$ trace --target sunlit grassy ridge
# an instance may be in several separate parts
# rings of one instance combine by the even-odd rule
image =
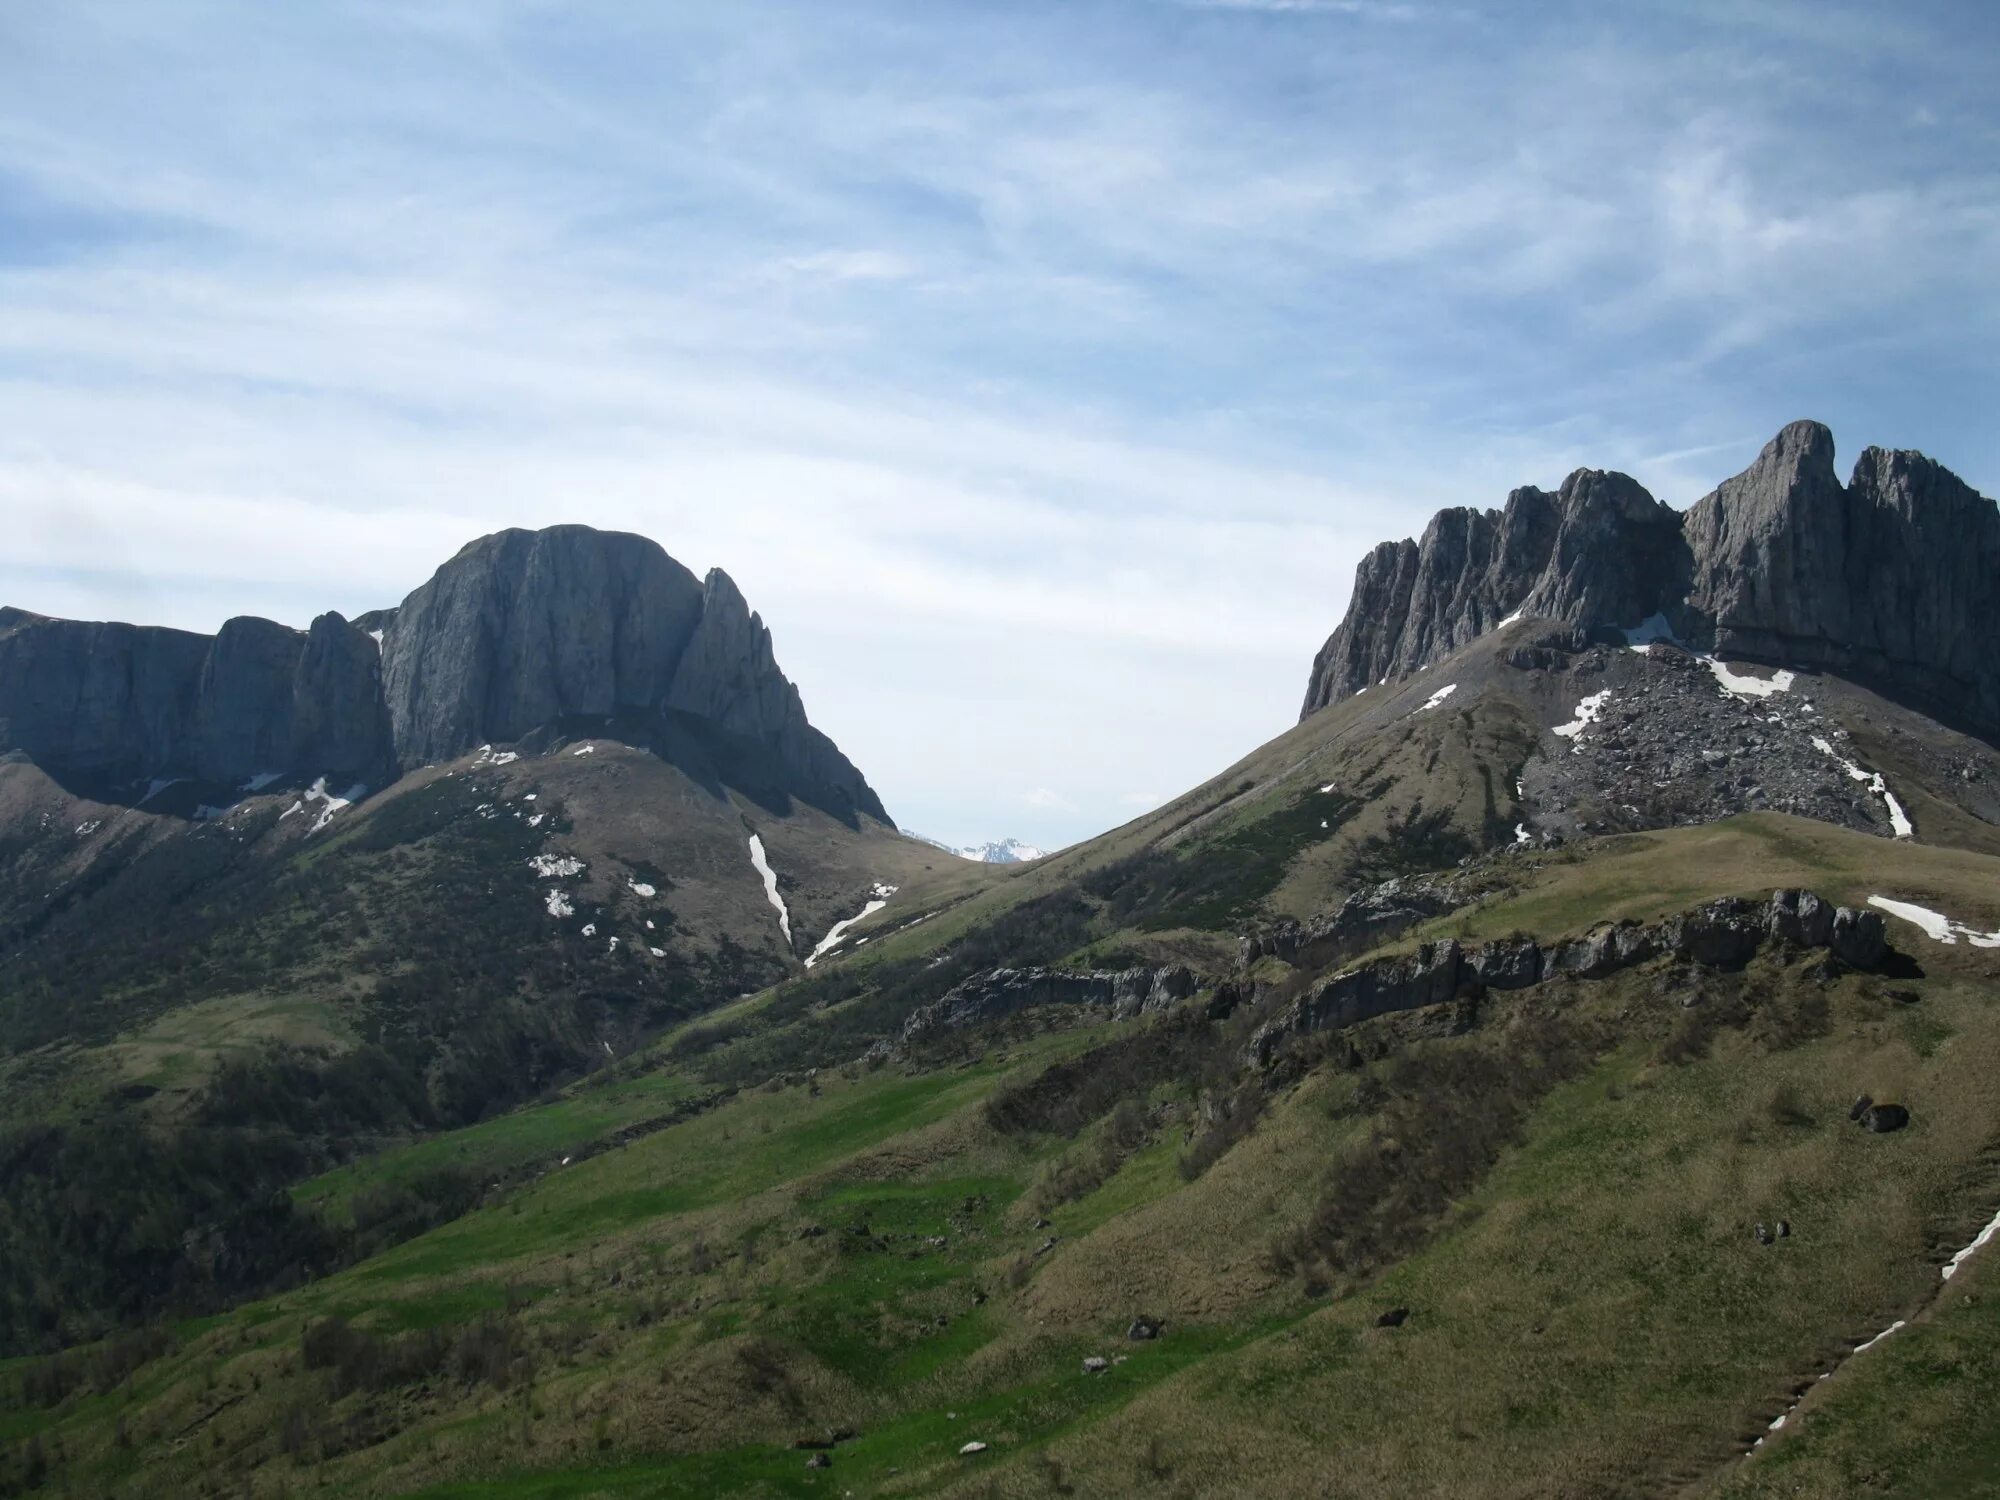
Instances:
[[[182,1331],[180,1346],[110,1389],[0,1416],[19,1451],[31,1436],[82,1492],[178,1495],[217,1475],[254,1493],[601,1495],[1047,1493],[1470,1495],[1602,1495],[1737,1485],[1747,1493],[1836,1493],[1870,1462],[1917,1495],[1924,1475],[1974,1474],[1995,1424],[1964,1393],[1984,1367],[1969,1306],[1945,1299],[1911,1333],[1844,1366],[1778,1440],[1745,1464],[1739,1450],[1845,1349],[1932,1302],[1939,1261],[1999,1204],[2000,1020],[1972,953],[1928,947],[1914,1005],[1857,976],[1824,991],[1805,966],[1761,963],[1712,997],[1714,1022],[1692,1048],[1679,995],[1651,970],[1501,1001],[1468,1038],[1385,1038],[1380,1062],[1312,1071],[1204,1173],[1186,1175],[1186,1136],[1202,1131],[1198,1080],[1150,1088],[1138,1136],[1119,1148],[1108,1117],[1072,1138],[995,1130],[985,1101],[1122,1033],[1106,1024],[991,1043],[979,1062],[925,1072],[853,1067],[734,1093],[688,1118],[561,1168],[545,1157],[700,1090],[699,1074],[649,1054],[633,1073],[417,1149],[546,1166],[496,1203],[296,1294]],[[1474,1045],[1502,1058],[1552,1028],[1591,1041],[1594,1061],[1540,1096],[1465,1193],[1415,1224],[1406,1254],[1307,1274],[1285,1253],[1324,1199],[1384,1139],[1400,1069]],[[1611,843],[1595,857],[1527,862],[1515,893],[1467,920],[1554,935],[1601,856],[1606,913],[1648,915],[1618,895],[1621,863],[1676,855],[1674,901],[1771,884],[1887,881],[1942,903],[1975,899],[1980,860],[1904,848],[1870,870],[1854,862],[1882,844],[1753,819],[1741,825]],[[407,1384],[305,1363],[307,1339],[335,1315],[388,1348],[431,1337],[457,1350]],[[1874,1450],[1842,1424],[1849,1402],[1944,1437]],[[1873,1137],[1847,1123],[1847,1103],[1861,1091],[1910,1104],[1911,1129]],[[413,1169],[407,1150],[347,1172],[338,1192]],[[1163,1340],[1129,1344],[1124,1325],[1140,1312],[1167,1320]],[[844,1430],[825,1470],[790,1443]],[[461,1347],[484,1337],[505,1347],[485,1374]],[[1924,1382],[1891,1377],[1943,1338]],[[1072,1197],[1065,1162],[1105,1161]],[[1751,1228],[1784,1218],[1792,1235],[1760,1246]],[[1811,1476],[1816,1489],[1771,1488],[1782,1471]],[[1374,1326],[1390,1306],[1411,1310],[1403,1327]],[[1087,1376],[1093,1355],[1125,1359]]]
[[[1271,1089],[1241,1070],[1246,1015],[1115,1024],[1097,1015],[1035,1013],[890,1062],[861,1055],[919,1000],[995,962],[1192,962],[1223,974],[1241,920],[1322,909],[1358,879],[1450,864],[1506,812],[1506,772],[1532,739],[1531,721],[1506,706],[1492,715],[1433,714],[1389,739],[1352,735],[1357,709],[1320,716],[1178,802],[1082,850],[877,920],[847,958],[675,1028],[523,1110],[384,1151],[297,1186],[294,1200],[339,1225],[446,1175],[480,1184],[472,1210],[308,1287],[175,1330],[172,1348],[83,1351],[63,1374],[31,1361],[0,1371],[5,1483],[38,1471],[79,1493],[662,1495],[1466,1495],[1847,1494],[1871,1476],[1908,1495],[1957,1493],[1996,1440],[1973,1390],[1987,1371],[1974,1304],[1935,1300],[1938,1264],[2000,1206],[2000,1026],[1985,952],[1894,932],[1923,972],[1889,981],[1766,954],[1746,975],[1691,978],[1665,965],[1373,1022],[1327,1044]],[[1545,939],[1792,885],[1852,903],[1881,892],[2000,928],[1995,860],[1765,815],[1489,859],[1474,903],[1389,945],[1528,932]],[[1892,1319],[1918,1314],[1910,1335],[1842,1367],[1755,1459],[1740,1455],[1799,1389]],[[1910,1107],[1909,1130],[1868,1136],[1846,1118],[1860,1092]],[[1047,1082],[1061,1063],[1059,1094],[1106,1077],[1116,1085],[1072,1119]],[[1868,1450],[1863,1424],[1891,1418],[1933,1438]],[[1128,1042],[1171,1034],[1163,1069]],[[1140,1314],[1166,1320],[1161,1340],[1126,1339]],[[794,1442],[838,1440],[819,1469]],[[1793,1233],[1767,1246],[1752,1231],[1783,1219]]]

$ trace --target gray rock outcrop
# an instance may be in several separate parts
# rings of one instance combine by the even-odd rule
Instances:
[[[1333,913],[1304,921],[1286,919],[1239,937],[1238,960],[1245,969],[1263,957],[1273,957],[1299,968],[1317,968],[1349,955],[1363,952],[1422,922],[1464,904],[1450,875],[1422,875],[1396,878],[1350,893]]]
[[[906,1020],[900,1037],[904,1044],[920,1041],[938,1032],[962,1029],[1040,1006],[1099,1007],[1122,1019],[1161,1011],[1196,993],[1196,977],[1184,964],[1113,971],[1070,971],[1041,968],[992,970],[965,980],[936,1001],[913,1012]]]
[[[1989,584],[2000,568],[2000,509],[1935,462],[1916,452],[1866,449],[1844,487],[1835,474],[1833,436],[1818,422],[1795,422],[1776,435],[1749,468],[1680,514],[1622,474],[1579,469],[1552,498],[1540,490],[1516,490],[1503,511],[1447,510],[1435,518],[1420,540],[1383,544],[1360,563],[1347,616],[1316,657],[1301,716],[1340,701],[1372,683],[1403,678],[1458,649],[1516,613],[1589,631],[1638,627],[1658,614],[1690,645],[1733,658],[1840,673],[1923,705],[1939,705],[1985,729],[2000,727],[2000,597]]]
[[[1414,954],[1379,960],[1337,973],[1313,987],[1251,1034],[1247,1059],[1258,1068],[1268,1065],[1292,1038],[1348,1026],[1380,1016],[1477,996],[1487,990],[1524,989],[1556,978],[1597,981],[1661,957],[1721,971],[1741,969],[1767,944],[1829,951],[1853,968],[1875,969],[1888,953],[1884,919],[1877,910],[1833,907],[1810,891],[1780,889],[1765,902],[1725,897],[1654,923],[1626,922],[1606,925],[1580,937],[1545,946],[1523,937],[1470,946],[1451,939],[1421,945]]]

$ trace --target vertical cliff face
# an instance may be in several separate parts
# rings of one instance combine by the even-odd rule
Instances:
[[[405,600],[383,637],[384,683],[398,754],[406,767],[444,759],[488,741],[508,742],[562,718],[648,711],[662,704],[701,615],[701,588],[690,572],[645,538],[567,525],[537,532],[509,530],[472,542]]]
[[[373,640],[329,614],[304,633],[250,616],[232,619],[213,638],[173,630],[48,619],[10,610],[0,612],[0,750],[17,750],[53,767],[116,780],[186,776],[219,783],[240,782],[263,772],[305,768],[354,780],[380,779],[392,763]]]
[[[1348,615],[1316,659],[1305,713],[1386,678],[1405,676],[1493,629],[1520,606],[1544,568],[1556,541],[1560,518],[1557,497],[1528,486],[1511,493],[1503,510],[1448,509],[1435,516],[1420,541],[1384,542],[1359,565]]]
[[[1833,435],[1817,422],[1796,422],[1781,430],[1751,466],[1683,513],[1676,513],[1623,474],[1578,470],[1554,498],[1516,490],[1506,515],[1526,496],[1540,496],[1555,519],[1545,532],[1524,512],[1520,543],[1483,550],[1477,539],[1500,528],[1496,512],[1441,512],[1421,540],[1379,546],[1359,567],[1348,615],[1316,660],[1303,711],[1308,714],[1383,678],[1398,679],[1453,651],[1515,611],[1587,629],[1632,628],[1659,614],[1689,643],[1748,660],[1832,670],[1954,712],[1986,728],[2000,727],[2000,510],[1923,454],[1869,448],[1844,487],[1835,473]]]
[[[178,756],[185,749],[211,640],[198,634],[117,624],[55,620],[12,609],[0,611],[0,747],[22,750],[33,757],[93,774],[138,773],[147,765],[149,746]]]
[[[1773,662],[1827,668],[1896,687],[1924,699],[1947,703],[1983,725],[2000,725],[2000,511],[1950,472],[1919,453],[1869,448],[1862,453],[1847,487],[1834,474],[1832,435],[1817,423],[1795,423],[1764,449],[1757,463],[1690,509],[1685,522],[1697,565],[1687,609],[1719,651]]]
[[[396,761],[391,720],[384,696],[381,657],[376,639],[335,612],[316,617],[306,635],[290,684],[293,729],[290,767],[330,771],[377,786],[390,778]]]
[[[233,618],[213,638],[177,631],[45,619],[17,610],[0,610],[0,751],[20,751],[50,766],[100,777],[188,777],[237,784],[265,771],[328,776],[380,786],[404,770],[577,718],[691,716],[718,731],[718,743],[747,746],[791,784],[837,810],[888,820],[866,778],[807,720],[799,692],[777,666],[769,632],[725,573],[701,582],[647,538],[566,526],[495,534],[469,544],[399,606],[350,623],[337,614],[321,615],[305,633],[259,619]]]

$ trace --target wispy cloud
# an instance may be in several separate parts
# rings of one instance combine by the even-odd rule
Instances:
[[[1404,21],[1418,19],[1422,12],[1416,5],[1395,3],[1391,0],[1177,0],[1181,4],[1191,9],[1279,14],[1307,14],[1342,15]]]
[[[1341,613],[1356,556],[1447,503],[1487,503],[1581,463],[1628,468],[1675,502],[1691,501],[1789,417],[1820,415],[1846,440],[1920,445],[1992,488],[2000,454],[1990,423],[2000,205],[1980,6],[1874,41],[1880,15],[1857,6],[1584,10],[1269,0],[842,8],[837,22],[777,3],[609,10],[517,0],[281,7],[213,0],[193,15],[111,0],[10,13],[0,54],[0,599],[58,612],[134,614],[204,628],[241,609],[290,619],[389,602],[476,532],[574,519],[647,531],[692,566],[727,565],[771,623],[812,710],[912,823],[1066,842],[1122,817],[1134,786],[1185,787],[1288,721],[1312,650]]]

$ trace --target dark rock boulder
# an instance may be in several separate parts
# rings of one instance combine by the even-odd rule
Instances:
[[[1888,953],[1885,921],[1881,913],[1876,910],[1841,907],[1835,911],[1828,945],[1836,957],[1853,967],[1866,970],[1877,968]]]
[[[1910,1119],[1909,1109],[1899,1104],[1872,1104],[1861,1113],[1859,1122],[1864,1129],[1872,1133],[1891,1133],[1907,1126]]]
[[[1814,949],[1827,947],[1832,937],[1834,909],[1809,890],[1782,890],[1774,893],[1769,907],[1768,932],[1773,940],[1796,947]]]

